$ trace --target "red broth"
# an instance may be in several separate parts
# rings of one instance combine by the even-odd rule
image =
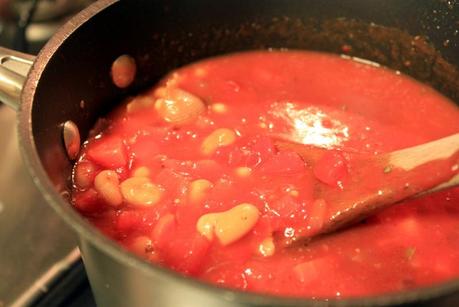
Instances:
[[[341,297],[364,296],[411,289],[459,277],[459,189],[451,189],[394,206],[356,226],[303,246],[287,249],[276,246],[272,236],[294,236],[299,229],[313,229],[321,224],[328,205],[326,199],[317,198],[317,190],[339,191],[344,189],[352,174],[345,152],[382,153],[430,141],[459,131],[459,109],[432,89],[396,72],[361,62],[321,53],[288,51],[284,52],[248,52],[206,60],[174,71],[154,88],[136,97],[130,98],[97,125],[82,151],[74,170],[73,205],[99,229],[131,251],[151,261],[190,276],[225,287],[278,295],[312,297]],[[305,143],[330,149],[314,166],[306,163],[294,152],[280,150],[274,146],[272,136],[280,133],[294,135]]]

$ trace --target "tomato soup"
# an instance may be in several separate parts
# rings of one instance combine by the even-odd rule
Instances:
[[[407,290],[459,277],[459,189],[451,189],[398,204],[354,226],[312,242],[286,248],[279,245],[276,238],[294,238],[299,231],[312,230],[320,226],[328,206],[327,190],[336,194],[345,190],[353,172],[345,152],[378,154],[419,144],[459,132],[459,109],[447,99],[428,87],[398,73],[361,60],[311,52],[289,51],[259,51],[228,55],[199,62],[171,72],[156,87],[127,100],[96,125],[81,152],[73,173],[73,206],[101,231],[127,249],[152,262],[198,279],[229,288],[278,295],[304,297],[341,297],[364,296]],[[274,141],[278,135],[289,135],[305,144],[328,149],[316,163],[306,163],[296,152],[277,148]]]

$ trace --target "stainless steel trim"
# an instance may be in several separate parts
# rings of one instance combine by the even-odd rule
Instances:
[[[10,107],[17,111],[20,106],[20,98],[22,91],[22,89],[29,71],[32,66],[34,60],[34,56],[26,54],[0,47],[0,100]]]

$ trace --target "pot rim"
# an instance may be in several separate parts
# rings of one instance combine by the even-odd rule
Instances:
[[[120,262],[144,273],[156,277],[173,279],[183,285],[191,287],[197,290],[218,296],[223,300],[245,303],[252,305],[301,306],[305,305],[314,306],[357,306],[379,306],[391,304],[399,304],[428,299],[450,293],[459,288],[459,277],[450,281],[408,291],[371,296],[343,298],[317,298],[285,297],[235,290],[221,287],[182,275],[169,269],[153,264],[125,250],[117,243],[104,235],[82,217],[57,191],[45,172],[36,149],[32,128],[32,110],[34,97],[42,74],[55,53],[75,31],[87,21],[106,9],[120,2],[122,0],[99,0],[79,13],[62,26],[39,53],[27,77],[21,97],[21,104],[18,113],[18,126],[19,144],[22,156],[35,184],[43,195],[46,200],[62,219],[74,229],[80,237],[89,242],[108,255]]]

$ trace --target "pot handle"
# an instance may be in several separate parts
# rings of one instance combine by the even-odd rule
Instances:
[[[15,51],[0,47],[0,101],[17,111],[20,105],[20,96],[28,73],[34,61],[35,57],[31,55]]]

